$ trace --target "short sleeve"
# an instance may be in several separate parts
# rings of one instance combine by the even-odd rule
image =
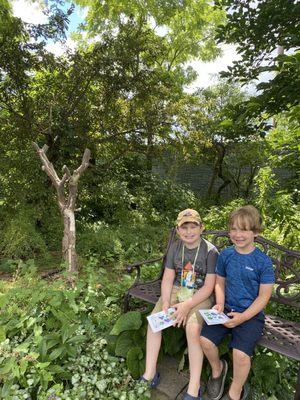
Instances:
[[[214,247],[208,252],[207,259],[207,274],[215,274],[216,272],[216,265],[218,258],[219,254],[217,249]]]
[[[217,260],[216,269],[216,273],[220,276],[225,278],[226,277],[225,262],[224,252],[221,252]]]
[[[271,259],[267,256],[265,256],[265,257],[261,274],[260,275],[260,284],[271,284],[275,283],[275,276],[273,266]]]

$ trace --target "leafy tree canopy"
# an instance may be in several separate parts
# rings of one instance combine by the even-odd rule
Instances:
[[[229,71],[221,74],[225,77],[238,80],[243,83],[258,79],[262,72],[268,72],[272,76],[268,82],[258,84],[259,95],[250,101],[248,111],[251,115],[266,112],[271,115],[288,109],[292,106],[299,103],[300,81],[300,60],[299,56],[300,36],[300,2],[291,0],[262,0],[255,2],[243,0],[217,1],[218,6],[225,7],[227,14],[227,23],[219,28],[217,35],[218,41],[237,45],[237,52],[241,55],[241,60],[235,61]],[[279,49],[278,54],[275,49]]]
[[[128,1],[108,0],[110,1],[84,0],[76,0],[75,3],[88,8],[86,28],[91,35],[96,35],[103,31],[107,26],[118,26],[119,22],[131,18],[148,23],[153,29],[160,28],[161,36],[165,37],[169,44],[169,55],[168,59],[172,66],[186,61],[193,57],[198,57],[204,60],[210,60],[216,57],[219,52],[214,39],[214,31],[217,24],[224,20],[224,14],[222,10],[212,6],[210,2],[206,0],[188,0],[184,2],[180,0],[170,0],[166,1],[156,0],[146,0],[142,2],[138,0]]]

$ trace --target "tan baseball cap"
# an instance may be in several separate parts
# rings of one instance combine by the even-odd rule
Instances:
[[[177,226],[181,226],[183,224],[187,222],[191,222],[196,223],[199,225],[201,225],[201,218],[199,214],[196,210],[191,209],[187,209],[182,211],[178,214],[177,221]]]

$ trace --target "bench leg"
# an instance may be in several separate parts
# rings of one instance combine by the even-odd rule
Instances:
[[[130,295],[127,293],[124,298],[124,304],[123,306],[124,312],[125,314],[128,310],[129,312],[130,306],[129,302],[130,300]]]
[[[300,400],[300,369],[299,367],[297,380],[296,387],[296,388],[294,400]]]

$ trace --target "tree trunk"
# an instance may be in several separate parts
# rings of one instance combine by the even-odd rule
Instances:
[[[76,243],[76,235],[75,212],[70,209],[66,209],[63,211],[64,233],[62,241],[62,246],[63,260],[67,263],[68,267],[68,272],[72,274],[76,273],[78,269],[77,266],[77,258],[75,245]]]
[[[220,143],[218,143],[216,147],[218,151],[217,169],[218,173],[218,177],[222,179],[223,180],[223,184],[219,187],[217,191],[216,198],[217,203],[219,203],[221,195],[222,190],[226,187],[231,183],[231,180],[223,174],[223,161],[225,157],[226,151],[226,149],[224,145]]]
[[[43,164],[42,169],[46,172],[57,192],[58,205],[63,219],[64,227],[64,232],[62,242],[62,256],[67,265],[67,269],[70,274],[69,281],[73,284],[73,278],[72,276],[78,272],[77,263],[77,258],[75,245],[76,243],[75,207],[76,203],[78,188],[78,182],[82,174],[88,167],[91,154],[89,149],[85,149],[81,165],[71,174],[69,170],[65,165],[63,168],[63,176],[60,180],[53,166],[49,161],[46,155],[49,146],[45,145],[41,148],[35,143],[33,144]],[[68,187],[68,195],[66,196],[67,189],[66,186]]]

